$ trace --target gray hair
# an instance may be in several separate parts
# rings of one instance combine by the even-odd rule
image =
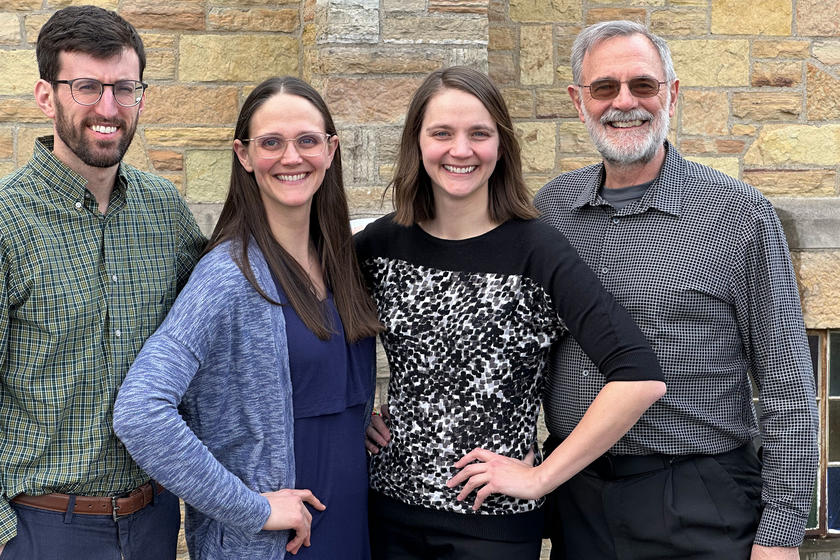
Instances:
[[[607,21],[594,24],[582,30],[576,38],[573,44],[571,54],[571,62],[574,84],[580,84],[583,60],[586,53],[601,42],[615,37],[639,34],[647,38],[656,48],[663,66],[666,81],[672,82],[677,79],[669,47],[663,39],[649,31],[645,26],[635,22],[623,20]]]

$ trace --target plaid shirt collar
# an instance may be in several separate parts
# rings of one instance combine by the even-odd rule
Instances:
[[[620,214],[632,214],[645,212],[652,208],[668,214],[679,216],[681,212],[683,190],[685,182],[686,168],[686,162],[678,152],[666,140],[664,144],[666,155],[662,168],[669,171],[663,174],[661,168],[659,174],[639,202],[628,205]],[[590,168],[591,172],[587,178],[578,196],[572,204],[572,209],[579,210],[588,205],[593,207],[602,206],[610,204],[599,194],[604,178],[604,164],[601,163]]]

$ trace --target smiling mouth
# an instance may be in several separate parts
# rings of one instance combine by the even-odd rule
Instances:
[[[631,121],[612,121],[608,123],[611,127],[618,128],[629,128],[641,126],[648,121],[642,120],[633,120]]]
[[[274,175],[278,180],[283,181],[291,182],[298,181],[304,179],[307,175],[307,173],[298,173],[300,174],[288,175]]]
[[[470,173],[475,170],[477,166],[461,166],[443,165],[444,169],[450,172],[458,174],[466,174]]]
[[[93,131],[104,134],[111,134],[117,131],[118,127],[114,126],[96,125],[91,125],[90,127]]]

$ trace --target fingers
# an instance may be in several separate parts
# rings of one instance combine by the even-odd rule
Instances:
[[[310,504],[316,509],[320,511],[325,511],[326,507],[311,491],[307,490],[296,490],[296,492],[300,492],[300,496],[302,501]],[[308,515],[308,509],[307,512]]]
[[[380,410],[381,416],[387,420],[391,420],[390,419],[389,409],[387,404],[382,404],[380,408]]]
[[[481,461],[486,462],[498,457],[503,457],[490,451],[480,448],[475,448],[464,456],[453,465],[457,468],[462,468],[475,461]]]

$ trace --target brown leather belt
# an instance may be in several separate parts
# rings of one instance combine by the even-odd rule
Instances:
[[[156,483],[149,482],[122,496],[106,497],[76,496],[73,510],[73,514],[92,515],[111,515],[115,521],[120,517],[130,515],[140,510],[152,502],[154,494],[153,486],[157,487],[157,494],[163,493],[163,487]],[[63,513],[67,511],[70,503],[71,496],[67,494],[55,493],[34,496],[25,494],[16,495],[11,501],[19,504],[50,511]]]

